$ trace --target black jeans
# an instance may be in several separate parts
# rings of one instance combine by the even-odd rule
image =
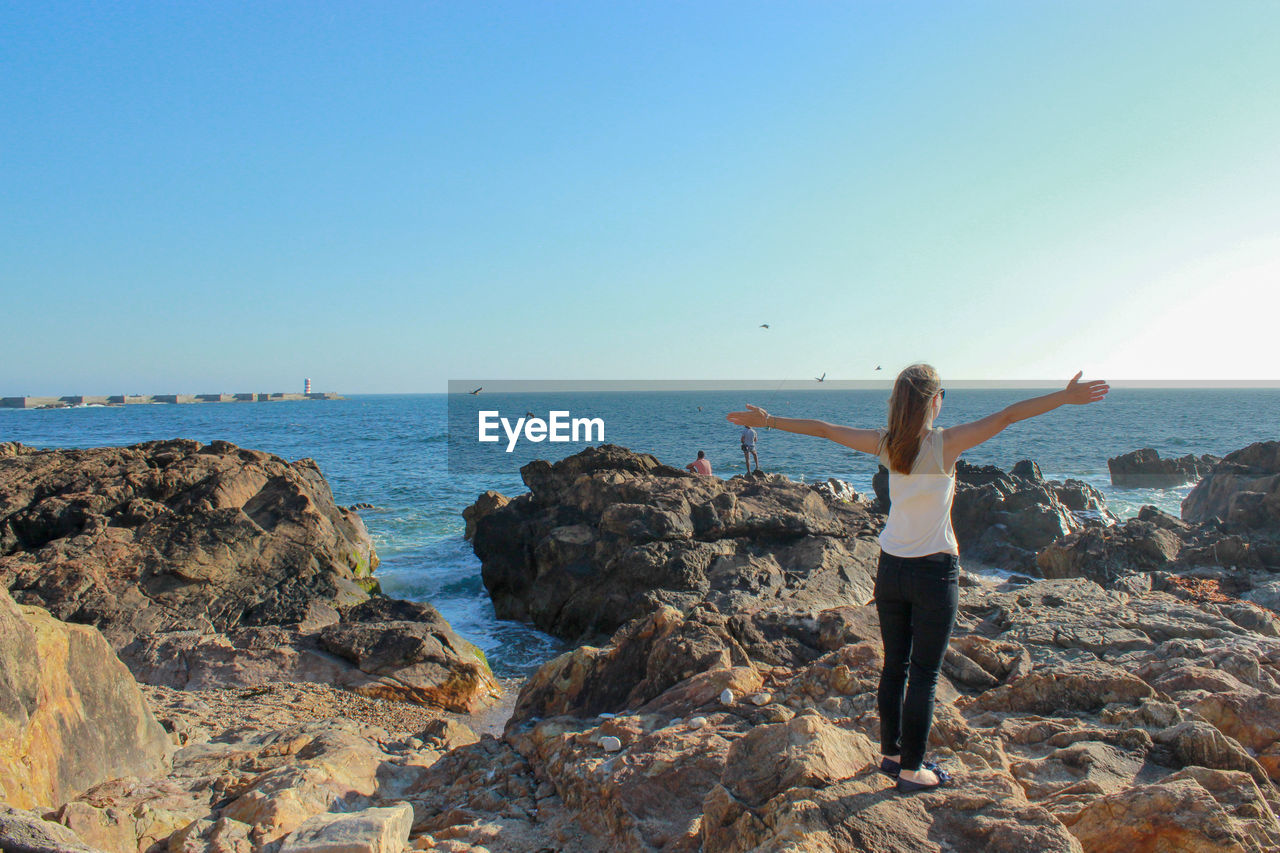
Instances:
[[[936,682],[956,616],[958,604],[958,557],[943,553],[917,558],[903,558],[881,552],[875,587],[875,598],[884,650],[884,663],[878,693],[878,702],[881,725],[881,752],[885,755],[901,754],[901,768],[913,771],[919,769],[923,760],[933,713]]]

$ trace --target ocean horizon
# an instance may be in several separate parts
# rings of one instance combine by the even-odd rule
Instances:
[[[330,483],[338,504],[370,503],[374,509],[361,512],[383,562],[377,573],[387,594],[432,603],[461,635],[483,648],[498,675],[522,676],[564,647],[561,642],[529,626],[495,618],[470,544],[463,537],[462,510],[489,488],[513,496],[525,491],[518,469],[535,458],[554,460],[582,450],[587,444],[520,443],[512,452],[475,441],[475,412],[482,406],[519,415],[555,406],[605,421],[604,441],[655,455],[664,462],[681,468],[704,449],[718,477],[744,473],[737,428],[723,416],[751,401],[779,414],[871,427],[883,424],[887,394],[880,390],[785,388],[659,392],[558,392],[543,402],[536,393],[348,395],[342,400],[275,402],[252,405],[153,405],[0,411],[0,440],[47,448],[123,445],[158,439],[189,438],[204,442],[220,439],[289,459],[314,458]],[[1117,515],[1131,517],[1146,503],[1176,514],[1191,485],[1167,489],[1117,489],[1111,486],[1106,459],[1146,446],[1165,456],[1225,454],[1251,443],[1280,437],[1280,389],[1116,389],[1101,404],[1065,408],[1015,426],[963,456],[970,462],[1008,468],[1021,459],[1035,460],[1048,479],[1080,479],[1100,489]],[[809,483],[836,477],[867,493],[877,464],[868,456],[816,439],[759,429],[761,468]],[[993,412],[1020,398],[1019,389],[968,389],[946,382],[950,389],[937,425],[945,427]]]

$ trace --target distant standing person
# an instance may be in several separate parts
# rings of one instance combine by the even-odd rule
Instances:
[[[889,470],[890,513],[879,539],[881,550],[874,590],[884,655],[877,700],[880,719],[881,772],[897,779],[897,790],[904,793],[935,788],[948,783],[951,777],[940,766],[924,760],[933,714],[937,679],[957,613],[958,599],[959,551],[950,516],[956,485],[956,463],[962,453],[990,439],[1012,424],[1045,414],[1064,405],[1086,405],[1102,400],[1110,389],[1103,380],[1082,381],[1078,372],[1062,390],[1017,402],[989,416],[943,429],[934,426],[946,396],[936,369],[918,363],[901,371],[889,399],[887,425],[879,429],[855,428],[812,419],[777,417],[754,405],[726,416],[731,423],[767,427],[825,439],[874,456]]]
[[[755,431],[751,426],[747,425],[742,431],[740,437],[741,447],[744,454],[744,458],[748,475],[752,472],[751,461],[755,459],[755,469],[759,471],[758,455],[756,451],[757,435]]]
[[[704,476],[711,476],[712,472],[711,466],[705,455],[705,451],[699,450],[697,453],[697,459],[693,462],[686,465],[686,470]]]

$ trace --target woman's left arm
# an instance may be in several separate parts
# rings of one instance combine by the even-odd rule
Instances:
[[[747,403],[747,410],[728,414],[726,419],[739,426],[764,427],[826,439],[858,451],[874,455],[879,451],[880,432],[876,430],[855,428],[832,424],[822,420],[780,417],[771,415],[761,408]]]

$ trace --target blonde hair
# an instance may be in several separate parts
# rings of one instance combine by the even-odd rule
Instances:
[[[887,431],[882,442],[882,447],[887,453],[890,469],[899,473],[910,473],[921,444],[921,432],[931,400],[942,389],[938,372],[930,364],[918,363],[905,368],[898,376],[889,400]]]

